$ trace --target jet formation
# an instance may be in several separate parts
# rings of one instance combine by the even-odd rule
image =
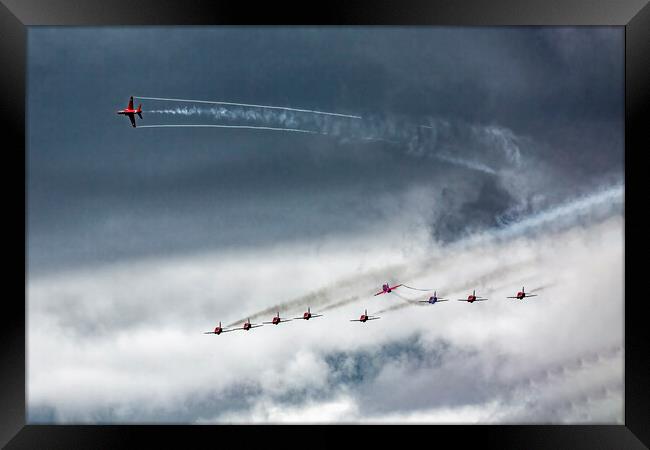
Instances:
[[[278,325],[289,321],[301,319],[308,320],[324,316],[321,314],[312,314],[309,307],[302,316],[289,319],[280,317],[279,311],[269,322],[264,322],[261,324],[252,324],[248,318],[241,327],[226,329],[222,327],[221,322],[212,330],[203,334],[210,334],[219,335],[223,333],[239,330],[249,331],[254,328],[260,327],[266,324]],[[142,120],[142,106],[140,103],[137,109],[134,109],[133,96],[129,99],[128,106],[124,109],[118,110],[116,114],[127,116],[130,120],[132,127],[136,127],[135,114]],[[396,284],[392,286],[388,283],[384,283],[380,291],[376,292],[373,296],[377,296],[391,293],[398,288],[402,287],[408,289],[419,291],[431,291],[431,289],[421,289],[408,286],[404,284]],[[438,297],[435,289],[433,295],[426,299],[417,302],[433,305],[440,302],[448,301],[448,299]],[[488,299],[477,295],[474,289],[471,294],[466,298],[457,300],[470,303],[480,301],[487,301]],[[515,296],[505,297],[508,299],[523,300],[526,298],[538,296],[535,294],[526,293],[523,286],[520,292],[519,290]],[[371,320],[379,319],[380,317],[368,315],[367,308],[359,319],[350,319],[350,321],[364,323]]]
[[[223,333],[238,330],[243,330],[248,331],[254,328],[260,327],[266,324],[278,325],[282,323],[294,320],[309,320],[313,318],[323,317],[322,314],[312,314],[309,306],[301,317],[287,318],[281,318],[279,311],[270,321],[259,324],[251,324],[250,318],[245,321],[241,327],[226,329],[222,328],[221,321],[214,331],[204,332],[204,334],[212,334],[219,335]],[[382,290],[372,295],[375,296],[392,293],[397,288],[402,287],[415,290],[424,291],[430,289],[420,289],[407,286],[403,284],[399,284],[392,286],[388,283],[382,284]],[[449,301],[448,298],[439,297],[435,289],[433,294],[426,299],[417,301],[419,303],[424,303],[429,305],[433,305],[440,302]],[[366,323],[367,321],[380,319],[381,317],[369,314],[366,308],[358,319],[349,319],[350,322],[355,322]],[[476,289],[471,292],[467,298],[457,299],[457,301],[472,303],[479,301],[487,301],[488,298],[476,295]],[[525,300],[523,299],[538,296],[538,294],[527,293],[523,286],[520,292],[519,290],[515,296],[509,296],[505,299]]]

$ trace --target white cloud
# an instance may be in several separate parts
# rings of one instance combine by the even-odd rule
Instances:
[[[28,404],[30,421],[81,422],[311,422],[420,422],[447,423],[592,422],[623,423],[623,220],[621,214],[593,215],[594,203],[563,210],[550,221],[534,221],[521,232],[439,248],[427,238],[426,219],[397,216],[394,224],[358,240],[341,241],[331,237],[314,246],[308,243],[262,249],[254,253],[209,253],[66,272],[28,279]],[[222,319],[223,324],[281,305],[280,313],[289,318],[301,313],[310,301],[314,313],[325,309],[325,317],[215,336],[202,334]],[[409,305],[403,298],[419,299],[427,293],[399,289],[400,296],[371,296],[384,279],[407,281],[408,285],[434,288],[453,301],[430,306]],[[539,286],[539,297],[518,301],[505,300],[524,284],[529,291]],[[383,310],[380,320],[363,324],[350,321],[366,308],[372,313]],[[490,301],[472,304],[457,302],[473,288]],[[548,226],[560,218],[566,222],[563,228]],[[411,235],[400,232],[406,225],[417,232]],[[423,193],[412,192],[413,206]]]

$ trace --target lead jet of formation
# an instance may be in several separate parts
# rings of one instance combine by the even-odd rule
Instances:
[[[137,114],[141,120],[142,116],[141,103],[136,111],[133,106],[133,96],[131,96],[128,104],[127,108],[117,111],[117,115],[124,115],[128,116],[131,122],[132,127],[136,127],[136,123],[134,115]]]
[[[473,293],[468,296],[467,299],[458,299],[458,301],[465,301],[471,303],[475,302],[476,301],[484,301],[488,300],[487,298],[479,297],[477,297],[474,289]]]

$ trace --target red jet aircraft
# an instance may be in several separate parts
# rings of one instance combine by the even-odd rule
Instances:
[[[264,325],[260,324],[252,324],[250,323],[250,319],[249,319],[245,322],[244,322],[243,326],[239,328],[234,328],[228,331],[241,330],[249,331],[252,328],[260,327]]]
[[[304,313],[302,317],[293,318],[296,319],[301,319],[308,320],[311,318],[322,317],[322,315],[318,314],[318,315],[310,313],[310,309],[309,306],[307,312]]]
[[[382,294],[391,293],[393,289],[395,289],[403,285],[401,284],[399,284],[392,287],[387,283],[382,285],[382,291],[379,292],[373,295],[376,296]]]
[[[364,313],[360,317],[360,319],[349,320],[352,321],[358,321],[364,323],[369,320],[381,319],[380,318],[380,317],[373,316],[369,316],[367,313],[367,308]]]
[[[279,313],[279,311],[278,311],[276,316],[274,317],[273,318],[271,322],[263,322],[263,324],[272,324],[277,325],[281,323],[281,322],[285,322],[293,320],[294,319],[288,319],[280,318]]]
[[[219,322],[219,325],[213,330],[215,331],[208,332],[204,332],[204,334],[213,334],[218,335],[224,332],[234,331],[234,329],[224,330],[221,325],[221,322]]]
[[[488,300],[487,298],[479,297],[478,298],[475,294],[475,289],[472,294],[467,297],[467,299],[458,299],[458,301],[465,301],[471,303],[472,303],[475,301],[484,301]]]
[[[518,292],[517,292],[516,296],[512,297],[506,297],[506,298],[523,300],[524,298],[529,297],[533,297],[538,295],[536,294],[529,294],[525,293],[524,287],[522,287],[522,290]]]
[[[132,127],[136,127],[136,122],[134,116],[136,113],[142,120],[141,109],[141,103],[136,111],[133,107],[133,98],[131,95],[128,105],[125,109],[117,111],[117,114],[127,115],[131,121]]]

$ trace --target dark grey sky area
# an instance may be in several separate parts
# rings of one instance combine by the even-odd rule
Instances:
[[[452,241],[472,229],[498,226],[503,215],[524,213],[623,178],[623,28],[345,28],[193,27],[49,28],[33,27],[29,29],[28,80],[28,243],[30,272],[37,273],[120,260],[210,249],[248,247],[340,235],[353,236],[391,217],[403,194],[417,187],[430,193],[423,207],[433,210],[431,232],[440,242]],[[364,116],[361,134],[350,131],[342,118],[318,125],[336,131],[328,135],[210,128],[134,128],[115,111],[125,107],[130,95],[265,104]],[[177,123],[222,123],[205,117],[178,118],[146,111],[187,105],[141,99],[145,118],[137,124]],[[362,139],[368,129],[378,130],[387,140]],[[514,175],[529,180],[524,191],[510,182]],[[296,120],[306,122],[313,119],[301,114]],[[435,138],[421,135],[435,129]]]

